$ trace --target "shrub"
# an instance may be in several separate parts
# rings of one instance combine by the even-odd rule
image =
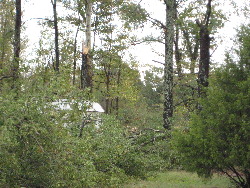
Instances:
[[[219,69],[210,81],[210,86],[207,91],[207,97],[200,100],[200,103],[203,109],[193,114],[189,128],[184,130],[178,130],[174,137],[174,141],[181,158],[182,163],[186,169],[197,172],[199,175],[207,177],[211,176],[213,172],[218,171],[227,174],[238,186],[245,187],[250,187],[250,149],[250,113],[250,76],[248,70],[240,65],[231,63],[223,68]]]

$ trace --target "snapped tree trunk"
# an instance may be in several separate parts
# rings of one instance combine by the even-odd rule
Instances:
[[[86,0],[86,33],[86,48],[88,49],[88,53],[86,55],[86,87],[91,89],[92,92],[93,83],[92,85],[92,79],[93,75],[92,70],[91,51],[91,25],[92,7],[92,0]]]
[[[12,72],[13,80],[12,89],[17,89],[18,85],[17,81],[19,77],[19,70],[20,54],[21,44],[20,40],[21,40],[20,34],[21,36],[21,16],[22,12],[21,5],[21,0],[16,0],[15,4],[16,10],[15,28],[14,39],[14,57],[12,67]]]
[[[86,43],[87,44],[83,43],[83,47],[82,64],[82,71],[81,69],[82,74],[81,83],[81,89],[90,88],[91,93],[92,91],[93,86],[92,79],[93,75],[92,70],[91,51],[91,24],[92,6],[92,0],[86,0],[85,8],[86,12],[86,31],[85,33]]]
[[[54,68],[55,68],[55,71],[59,72],[59,41],[58,37],[59,39],[58,25],[57,12],[56,7],[57,9],[57,0],[54,0],[54,3],[53,0],[51,0],[51,2],[53,6],[54,23],[55,41],[55,52],[56,60]]]
[[[165,0],[166,8],[166,26],[167,30],[165,30],[165,56],[164,77],[164,108],[163,117],[164,123],[163,127],[167,129],[171,129],[171,119],[173,115],[173,53],[174,33],[174,27],[175,7],[175,0]]]

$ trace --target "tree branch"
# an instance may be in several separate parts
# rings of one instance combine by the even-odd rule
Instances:
[[[211,16],[211,1],[213,0],[208,0],[207,7],[207,9],[204,22],[207,27]]]
[[[166,25],[165,25],[160,21],[156,19],[149,16],[149,21],[154,24],[159,26],[159,27],[165,31],[167,31],[167,29]]]
[[[0,77],[0,81],[4,79],[10,78],[14,77],[11,75],[7,75],[9,76],[4,76]]]
[[[145,39],[147,40],[138,41],[134,41],[130,44],[133,45],[137,45],[148,42],[158,42],[162,44],[165,44],[165,42],[160,41],[162,40],[152,39]]]
[[[151,61],[164,65],[166,64],[161,62],[154,60]]]

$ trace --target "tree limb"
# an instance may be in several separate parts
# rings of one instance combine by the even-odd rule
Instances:
[[[206,26],[208,26],[211,15],[211,1],[213,0],[208,0],[207,7],[207,9],[204,22]]]
[[[9,76],[4,76],[0,77],[0,81],[4,79],[10,78],[14,77],[11,75],[7,75]]]
[[[154,24],[159,26],[159,27],[165,31],[167,31],[167,28],[165,24],[164,24],[160,21],[156,19],[149,16],[150,17],[148,17],[150,22]]]
[[[146,40],[138,41],[134,41],[130,44],[132,45],[136,45],[148,42],[158,42],[162,44],[165,44],[165,42],[160,41],[162,40],[152,39],[144,39]]]

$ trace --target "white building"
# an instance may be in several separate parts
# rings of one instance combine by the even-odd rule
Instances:
[[[68,111],[73,110],[74,106],[78,108],[79,110],[83,112],[83,121],[85,121],[85,125],[86,124],[90,122],[94,122],[96,128],[99,128],[102,120],[101,118],[101,114],[102,114],[105,112],[101,105],[100,104],[96,102],[92,102],[88,101],[80,102],[73,100],[64,99],[60,99],[56,101],[51,103],[53,107],[57,110]]]

